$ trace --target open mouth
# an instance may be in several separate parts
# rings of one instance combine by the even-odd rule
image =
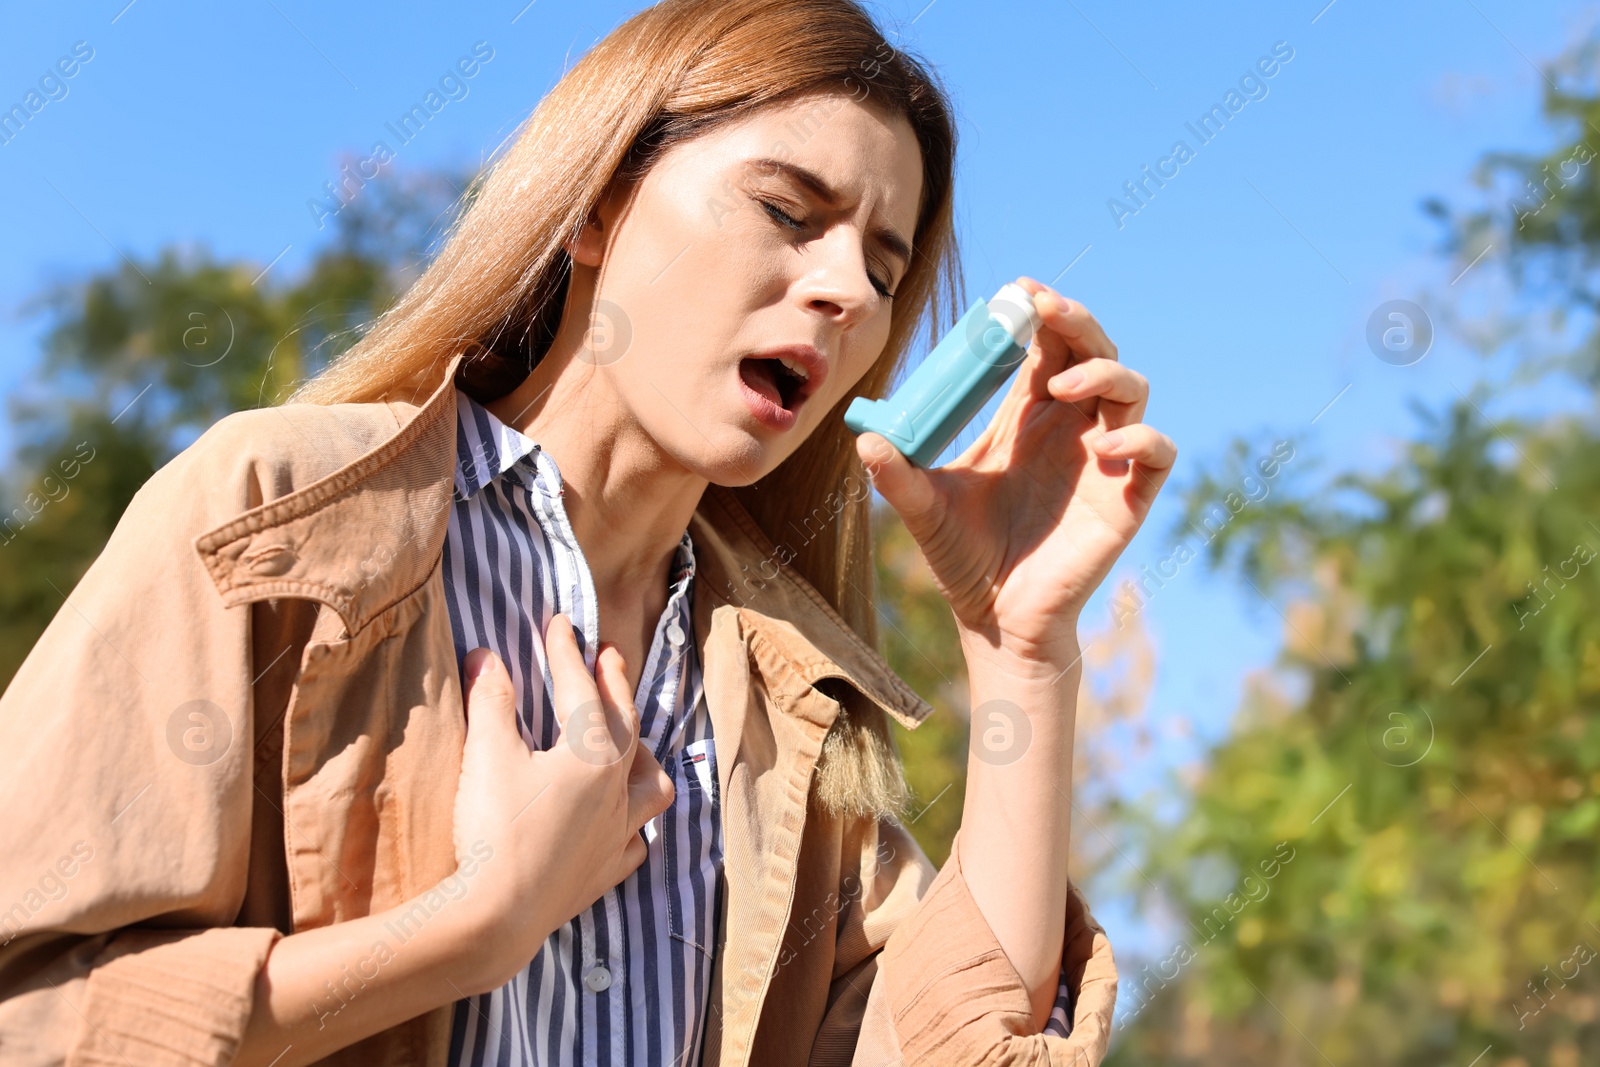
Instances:
[[[740,361],[739,370],[741,378],[749,387],[775,404],[790,412],[796,411],[805,397],[801,393],[808,379],[788,368],[781,360],[774,358],[746,358]]]

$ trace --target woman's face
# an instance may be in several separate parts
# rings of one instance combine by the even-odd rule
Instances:
[[[887,116],[842,93],[816,93],[771,107],[669,149],[634,188],[610,197],[599,211],[600,221],[573,246],[575,295],[598,273],[593,322],[583,358],[592,360],[618,402],[660,448],[685,468],[715,484],[744,486],[772,470],[797,448],[882,353],[889,333],[892,299],[905,274],[921,194],[922,158],[914,133],[903,116]]]

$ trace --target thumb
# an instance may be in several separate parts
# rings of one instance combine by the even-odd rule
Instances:
[[[503,663],[495,653],[487,648],[481,647],[470,651],[463,662],[464,690],[467,718],[467,744],[472,745],[474,735],[491,744],[499,744],[507,734],[516,733],[516,703],[513,683]]]
[[[901,518],[910,533],[918,539],[933,525],[933,512],[939,498],[929,473],[913,463],[879,433],[869,431],[858,435],[856,439],[857,452],[873,485]]]

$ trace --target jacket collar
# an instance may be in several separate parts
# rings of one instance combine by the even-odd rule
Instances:
[[[196,540],[196,547],[229,605],[280,596],[310,597],[334,607],[352,635],[429,578],[440,557],[459,477],[481,474],[473,457],[457,457],[458,355],[451,360],[442,382],[420,406],[400,400],[387,403],[400,425],[398,432],[320,480],[250,510]],[[745,633],[762,636],[780,651],[808,685],[831,677],[844,680],[909,729],[918,726],[933,708],[904,683],[803,576],[780,562],[780,554],[730,489],[711,484],[689,525],[696,556],[696,597],[709,596],[719,610],[736,610]],[[371,538],[352,548],[351,530],[372,530]],[[353,559],[364,549],[374,557],[371,561]]]

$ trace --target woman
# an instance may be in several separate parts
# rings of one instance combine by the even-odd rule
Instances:
[[[359,344],[282,407],[230,415],[150,480],[0,701],[5,807],[0,1047],[8,1062],[139,1063],[1097,1063],[1104,1054],[1117,981],[1108,945],[1066,873],[1079,612],[1141,523],[1176,454],[1170,439],[1140,422],[1149,391],[1084,307],[1027,278],[1044,325],[994,419],[962,456],[934,472],[914,468],[875,433],[852,438],[839,419],[850,398],[885,394],[921,322],[937,335],[957,276],[950,212],[955,135],[945,99],[920,65],[890,47],[851,0],[665,0],[603,39],[545,98],[424,276]],[[903,827],[905,792],[886,717],[914,726],[931,710],[875,654],[866,474],[908,525],[956,617],[975,713],[962,831],[937,873]]]

